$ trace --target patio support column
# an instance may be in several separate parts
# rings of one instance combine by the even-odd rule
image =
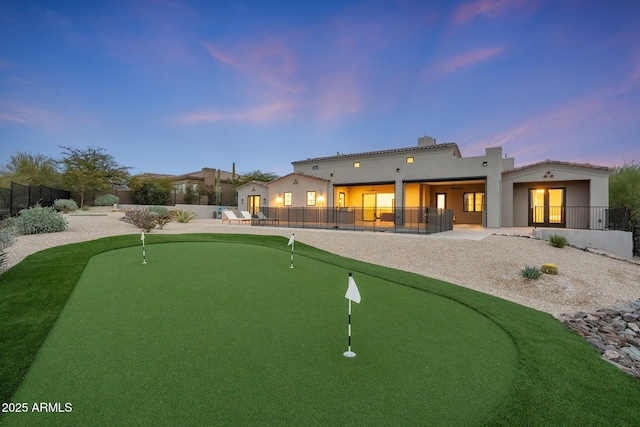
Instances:
[[[404,203],[404,182],[400,179],[396,179],[394,187],[395,197],[395,225],[404,225],[404,212],[405,208]]]
[[[482,225],[488,228],[499,228],[501,224],[502,197],[501,190],[502,156],[502,147],[486,148],[486,157],[487,161],[486,170],[486,196],[485,205],[486,223]]]

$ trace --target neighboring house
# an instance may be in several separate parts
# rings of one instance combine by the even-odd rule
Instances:
[[[185,197],[190,193],[193,201],[186,200],[186,202],[196,204],[211,204],[215,202],[216,190],[216,185],[220,185],[220,191],[222,199],[220,205],[235,205],[235,191],[233,183],[234,174],[226,171],[220,170],[220,184],[217,183],[218,175],[218,170],[214,168],[201,168],[203,170],[179,175],[153,174],[143,174],[147,177],[170,179],[176,190],[175,203],[180,204],[185,203]],[[237,179],[241,177],[236,174],[235,177]]]
[[[187,188],[191,188],[192,193],[197,197],[203,197],[206,199],[201,204],[207,204],[208,195],[215,198],[216,185],[220,185],[220,191],[223,196],[223,199],[220,204],[224,205],[229,204],[235,204],[233,178],[239,178],[239,175],[235,175],[230,172],[220,170],[220,182],[217,184],[218,174],[218,170],[214,168],[202,168],[201,171],[194,172],[172,177],[172,182],[177,190],[179,195],[182,195],[182,201],[187,193]]]
[[[255,211],[263,207],[301,207],[356,208],[364,221],[385,218],[401,225],[416,218],[414,212],[425,212],[428,208],[451,209],[457,224],[480,224],[487,227],[518,226],[560,227],[602,229],[607,228],[606,211],[608,204],[608,178],[613,169],[607,167],[552,161],[514,168],[514,158],[503,157],[502,147],[487,148],[484,156],[463,158],[456,143],[437,144],[433,138],[426,136],[418,139],[418,145],[413,147],[315,158],[292,162],[295,172],[270,183],[253,182],[238,188],[239,208]]]
[[[218,170],[213,168],[204,168],[200,171],[178,175],[146,173],[138,175],[142,178],[169,179],[174,186],[174,190],[171,195],[171,202],[174,204],[182,204],[186,202],[189,204],[204,205],[212,205],[217,204],[216,195],[216,187],[218,176]],[[220,182],[219,187],[221,199],[219,205],[225,205],[234,206],[238,203],[235,196],[234,179],[233,173],[220,170]],[[129,190],[125,188],[115,188],[114,195],[118,196],[121,204],[129,204],[133,203]],[[190,192],[192,200],[185,200],[185,196]],[[242,177],[239,175],[235,174],[235,182]],[[190,191],[186,191],[188,187]]]

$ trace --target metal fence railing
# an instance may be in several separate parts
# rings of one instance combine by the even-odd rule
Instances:
[[[54,201],[58,199],[70,199],[70,192],[51,188],[46,186],[29,186],[11,182],[11,189],[0,188],[0,218],[17,215],[20,210],[39,204],[42,206],[52,206]]]
[[[262,220],[258,219],[251,224],[281,227],[352,230],[357,231],[385,231],[397,233],[430,234],[453,230],[453,210],[447,210],[432,208],[407,208],[381,209],[352,207],[348,208],[292,207],[268,207],[259,209],[267,219]]]
[[[630,217],[629,208],[624,207],[620,208],[611,208],[603,206],[551,206],[547,207],[537,206],[531,209],[530,225],[537,226],[535,225],[576,229],[607,230],[617,230],[630,231]]]

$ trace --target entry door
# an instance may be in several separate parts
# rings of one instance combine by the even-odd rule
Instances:
[[[529,226],[536,226],[561,227],[566,227],[565,218],[565,188],[553,189],[548,189],[530,189],[530,207]]]
[[[248,196],[248,209],[251,215],[256,215],[257,213],[260,209],[260,196],[258,195],[250,195],[252,196]]]

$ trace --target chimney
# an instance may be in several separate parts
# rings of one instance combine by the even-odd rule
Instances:
[[[435,139],[429,136],[426,136],[418,138],[418,145],[419,147],[426,146],[430,146],[435,144]]]

